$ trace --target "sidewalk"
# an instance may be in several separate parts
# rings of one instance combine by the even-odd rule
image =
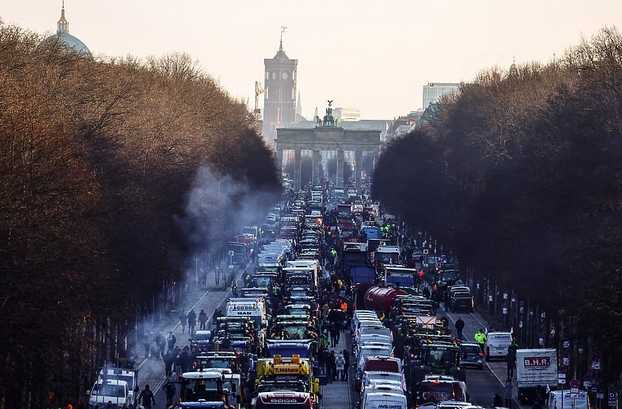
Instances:
[[[138,385],[142,391],[144,385],[149,384],[151,389],[156,396],[158,407],[163,407],[165,400],[163,394],[159,392],[166,381],[164,363],[162,359],[158,357],[147,358],[137,366],[138,374]],[[203,309],[209,318],[208,327],[215,310],[221,306],[231,294],[231,289],[227,288],[223,290],[200,290],[199,297],[187,302],[180,306],[180,309],[187,313],[193,308],[197,314]],[[189,344],[190,333],[187,325],[184,333],[180,324],[179,319],[173,319],[163,326],[160,333],[166,337],[171,330],[177,339],[176,346],[182,348]],[[238,282],[245,269],[241,269],[236,276],[235,280]],[[254,265],[250,262],[246,269],[252,269]]]
[[[352,374],[350,370],[348,381],[334,381],[331,383],[321,386],[321,409],[348,409],[352,407],[351,396],[351,388],[350,383]],[[338,345],[334,348],[335,352],[346,349],[350,350],[348,341],[351,336],[350,332],[346,331],[342,331]]]
[[[152,357],[145,360],[137,366],[138,374],[138,383],[141,389],[148,383],[155,394],[165,382],[165,373],[163,360],[158,357]],[[226,298],[230,291],[225,291],[207,291],[193,304],[188,305],[183,311],[187,313],[190,309],[194,309],[197,315],[201,309],[204,309],[209,318]],[[182,348],[189,344],[189,330],[186,325],[186,332],[182,334],[182,328],[178,320],[174,323],[170,323],[162,329],[161,333],[166,337],[169,331],[173,331],[177,341],[176,345]]]

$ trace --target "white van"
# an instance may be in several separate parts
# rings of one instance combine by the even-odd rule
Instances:
[[[135,398],[134,395],[134,389],[137,384],[137,375],[135,371],[130,369],[117,368],[113,367],[103,367],[100,371],[97,381],[101,383],[104,380],[119,380],[127,382],[128,398],[128,405],[133,403]]]
[[[371,392],[369,393],[365,393],[361,402],[361,409],[407,409],[407,400],[405,395],[403,394],[387,392]]]
[[[512,342],[512,334],[509,332],[488,332],[486,340],[485,350],[486,354],[486,360],[490,360],[493,358],[500,358],[505,359],[508,354],[508,349]]]
[[[108,379],[106,380],[99,380],[94,385],[90,393],[89,400],[89,406],[94,408],[96,407],[103,406],[109,402],[119,407],[129,404],[127,382],[125,381],[114,379]]]
[[[585,391],[580,390],[576,393],[572,393],[571,390],[558,390],[549,392],[548,399],[548,409],[590,409],[588,393]]]
[[[388,372],[382,371],[364,371],[362,379],[361,384],[364,389],[371,385],[376,384],[386,384],[396,386],[400,388],[403,393],[407,392],[405,379],[403,373]]]
[[[355,342],[358,343],[361,337],[367,335],[383,335],[389,337],[390,340],[393,341],[393,335],[390,329],[382,325],[375,325],[363,325],[359,327],[356,331],[354,335]]]

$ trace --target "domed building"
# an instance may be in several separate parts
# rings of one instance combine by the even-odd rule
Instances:
[[[61,16],[57,24],[57,30],[56,34],[49,37],[44,40],[44,43],[59,41],[69,49],[85,57],[92,57],[91,51],[89,49],[80,39],[70,34],[68,27],[68,22],[65,16],[65,11],[64,2],[63,0],[61,11]]]

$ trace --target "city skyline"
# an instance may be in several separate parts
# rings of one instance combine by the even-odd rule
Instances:
[[[302,93],[303,115],[310,119],[317,105],[322,112],[326,99],[334,99],[337,106],[352,106],[360,109],[362,118],[391,118],[421,107],[423,85],[429,82],[458,82],[472,80],[480,70],[494,66],[508,67],[516,58],[517,63],[549,60],[583,38],[588,38],[603,26],[622,25],[622,1],[600,0],[589,3],[580,0],[543,2],[531,0],[515,5],[499,4],[492,0],[480,0],[467,3],[455,0],[442,0],[427,4],[404,1],[381,2],[347,0],[331,3],[289,2],[285,0],[256,2],[232,1],[225,4],[211,5],[189,0],[174,3],[162,1],[139,1],[80,2],[68,0],[66,6],[71,32],[87,44],[95,56],[133,56],[143,57],[178,52],[187,52],[233,96],[247,100],[252,110],[254,81],[263,79],[263,58],[270,58],[278,50],[280,25],[289,26],[283,43],[289,57],[299,60],[299,89]],[[4,5],[0,16],[6,24],[15,24],[39,33],[54,33],[61,6],[61,1],[25,0]]]

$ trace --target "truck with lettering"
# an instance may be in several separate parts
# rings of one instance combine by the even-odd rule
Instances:
[[[556,349],[518,349],[516,353],[516,367],[518,394],[519,401],[523,403],[532,403],[536,395],[536,388],[541,387],[545,388],[548,386],[552,388],[557,386],[558,378],[557,353]]]
[[[253,320],[257,329],[264,328],[267,326],[267,308],[265,298],[261,297],[255,298],[230,298],[226,305],[225,315],[229,317],[247,317]]]

